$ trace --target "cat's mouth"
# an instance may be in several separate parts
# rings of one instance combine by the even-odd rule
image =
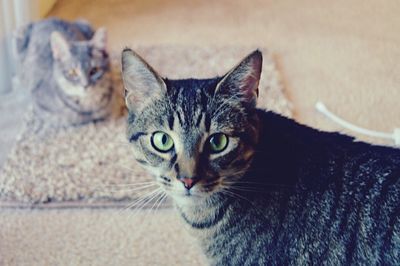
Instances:
[[[165,187],[166,192],[178,203],[187,204],[195,204],[198,202],[208,198],[212,193],[213,195],[214,190],[205,190],[203,186],[201,185],[196,185],[190,189],[187,189],[182,186],[182,187],[178,185],[179,186],[177,186],[173,188],[169,187]]]
[[[219,186],[220,182],[219,178],[214,178],[200,179],[195,182],[190,182],[190,184],[187,183],[188,179],[186,181],[175,178],[163,176],[158,176],[157,180],[159,184],[167,194],[177,202],[184,204],[194,204],[208,198],[213,194],[219,192]]]
[[[189,191],[191,190],[186,190],[184,193],[184,195],[188,197],[193,196],[193,194]]]
[[[179,205],[195,205],[208,197],[205,194],[196,192],[187,191],[183,191],[179,193],[175,192],[171,194],[171,196],[175,202]]]
[[[194,189],[192,190],[191,188],[190,190],[186,189],[182,189],[181,191],[175,191],[173,192],[176,196],[184,198],[195,198],[204,197],[205,195],[205,194],[198,190]]]

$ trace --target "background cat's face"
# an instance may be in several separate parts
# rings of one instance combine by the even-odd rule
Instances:
[[[57,32],[53,32],[51,39],[51,44],[54,58],[53,73],[55,79],[58,84],[62,96],[70,105],[78,110],[85,112],[100,109],[107,105],[111,97],[111,85],[110,64],[108,54],[106,51],[106,32],[102,29],[98,29],[91,40],[85,41],[68,42],[62,35]]]
[[[258,83],[260,75],[262,59],[261,54],[257,51],[248,56],[235,68],[222,78],[203,80],[162,80],[153,69],[131,50],[127,49],[123,53],[123,75],[126,92],[126,102],[129,112],[128,136],[134,149],[136,159],[154,174],[161,186],[177,201],[183,204],[194,203],[200,199],[204,199],[217,192],[223,191],[243,175],[250,164],[254,154],[258,138],[257,119],[255,111]]]

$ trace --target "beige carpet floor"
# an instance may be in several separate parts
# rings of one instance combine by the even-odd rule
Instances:
[[[127,265],[143,266],[152,265],[205,265],[205,259],[202,255],[197,245],[185,230],[184,225],[173,210],[159,210],[152,214],[147,211],[137,213],[130,211],[87,209],[60,209],[56,210],[1,210],[0,215],[0,265],[4,266],[9,265],[92,265],[101,266],[116,265],[120,266]]]
[[[230,44],[269,47],[274,54],[286,88],[294,107],[297,120],[321,129],[341,129],[315,111],[314,105],[317,100],[321,100],[336,113],[356,124],[372,129],[391,132],[395,126],[400,127],[400,63],[400,15],[400,2],[396,0],[376,1],[370,0],[332,1],[305,0],[300,2],[293,0],[234,1],[230,0],[211,1],[155,0],[147,1],[131,0],[95,1],[61,0],[50,14],[70,19],[84,17],[96,24],[108,27],[110,32],[110,47],[120,48],[126,45],[184,44],[209,45],[226,45]],[[155,221],[161,221],[153,227],[148,227],[145,235],[137,236],[135,229],[124,231],[125,228],[135,227],[136,223],[127,222],[125,216],[109,215],[109,210],[86,209],[45,211],[5,209],[0,211],[0,261],[2,265],[192,265],[174,253],[172,257],[170,251],[182,251],[190,239],[173,220],[168,220],[168,213],[155,213]],[[113,227],[110,237],[103,241],[99,237],[109,223],[123,225]],[[197,253],[196,247],[189,246],[185,251],[189,254]],[[117,263],[106,263],[105,257],[114,258]],[[98,226],[90,226],[96,220],[100,221]],[[158,257],[157,261],[148,261],[153,257]],[[118,221],[111,223],[111,216]],[[120,249],[114,250],[121,244]]]

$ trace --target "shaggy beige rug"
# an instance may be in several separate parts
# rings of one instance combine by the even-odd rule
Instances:
[[[21,206],[25,205],[46,206],[51,202],[56,206],[108,206],[112,203],[118,206],[141,196],[151,188],[136,189],[134,185],[150,180],[149,175],[134,161],[125,137],[125,115],[120,116],[116,115],[105,122],[70,128],[64,130],[33,133],[32,127],[35,123],[35,117],[29,117],[25,128],[8,158],[0,174],[0,206]],[[161,47],[139,48],[135,49],[161,74],[172,79],[193,77],[200,78],[211,77],[225,73],[252,50],[242,47],[223,47],[217,48],[162,46]],[[270,55],[267,51],[263,51],[264,59],[260,92],[259,107],[270,109],[291,117],[291,108],[283,93],[280,79]],[[119,73],[119,54],[114,61],[115,86],[117,92],[116,111],[120,110],[122,86]]]

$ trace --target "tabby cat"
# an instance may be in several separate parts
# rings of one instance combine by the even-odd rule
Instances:
[[[17,77],[20,87],[31,92],[34,103],[34,111],[40,116],[45,116],[46,123],[59,126],[77,125],[103,119],[110,114],[110,104],[113,92],[110,70],[109,56],[106,50],[106,29],[100,28],[96,31],[85,21],[68,22],[55,18],[51,18],[27,25],[16,32],[14,40],[14,50],[19,71]]]
[[[256,108],[262,61],[262,54],[258,51],[253,52],[224,76],[210,79],[171,80],[162,78],[138,55],[127,47],[122,54],[122,67],[126,104],[129,110],[128,137],[135,152],[136,160],[152,172],[162,188],[171,196],[180,215],[191,232],[198,239],[211,265],[400,265],[400,150],[355,141],[351,138],[337,133],[320,132],[274,113]]]

